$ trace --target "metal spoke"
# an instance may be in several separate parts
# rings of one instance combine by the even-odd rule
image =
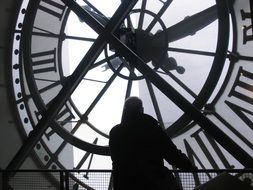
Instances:
[[[102,97],[106,91],[110,86],[118,75],[118,74],[123,68],[124,67],[122,63],[118,69],[117,69],[115,73],[113,73],[113,74],[107,82],[106,84],[96,97],[92,103],[83,115],[85,117],[87,117],[99,101]]]
[[[181,53],[195,54],[198,55],[209,56],[213,57],[215,56],[215,52],[202,51],[196,50],[185,49],[179,48],[168,47],[167,51],[168,50],[169,51]]]
[[[132,87],[133,81],[131,80],[131,72],[129,76],[130,78],[128,81],[128,84],[127,85],[125,98],[126,100],[129,96],[130,98]]]
[[[172,1],[173,0],[167,0],[166,3],[165,1],[163,6],[159,11],[156,16],[157,18],[161,18],[161,17],[170,5]],[[156,19],[153,19],[152,22],[151,22],[146,30],[148,32],[150,32],[155,25],[157,21]]]
[[[130,97],[133,83],[132,77],[137,77],[135,73],[134,72],[134,67],[130,65],[129,68],[130,66],[129,70],[130,74],[129,72],[129,78],[126,91],[125,99],[128,99],[126,98]]]
[[[93,69],[106,63],[109,63],[107,62],[117,57],[119,56],[117,54],[113,54],[113,55],[107,57],[101,60],[96,62],[92,65],[91,65],[90,69]],[[106,68],[105,69],[106,71]]]
[[[140,14],[139,19],[138,25],[138,29],[141,29],[143,26],[144,16],[145,12],[144,12],[146,8],[146,6],[147,0],[143,0],[142,2]]]
[[[90,113],[94,108],[100,100],[104,94],[113,82],[117,76],[119,72],[123,69],[123,64],[121,64],[119,68],[117,70],[110,78],[106,83],[106,84],[99,93],[93,101],[89,107],[86,111],[80,118],[80,119],[74,127],[75,131],[73,132],[76,132],[83,122],[84,123],[85,123],[101,135],[108,138],[108,135],[107,135],[99,130],[93,125],[88,121],[88,116]]]
[[[155,95],[154,90],[152,86],[151,82],[146,79],[146,82],[150,95],[154,108],[157,118],[162,128],[165,129],[165,127],[162,117],[159,107],[157,99]]]

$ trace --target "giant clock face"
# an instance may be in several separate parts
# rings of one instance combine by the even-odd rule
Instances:
[[[108,133],[113,126],[120,122],[122,109],[125,98],[133,95],[142,97],[146,112],[157,118],[176,144],[193,160],[199,168],[225,168],[249,166],[252,162],[238,158],[231,149],[235,148],[220,141],[221,137],[204,125],[202,119],[226,136],[230,136],[244,154],[253,155],[252,132],[252,90],[253,70],[251,53],[253,48],[252,27],[252,11],[249,0],[229,2],[229,11],[225,1],[211,1],[192,0],[186,2],[182,0],[167,1],[153,0],[127,1],[113,0],[110,4],[99,1],[49,0],[33,0],[22,3],[14,32],[12,55],[12,89],[20,128],[26,137],[33,131],[39,131],[30,134],[39,138],[35,143],[33,150],[37,158],[44,168],[111,169],[108,145]]]

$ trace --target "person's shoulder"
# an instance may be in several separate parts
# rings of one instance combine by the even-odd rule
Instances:
[[[150,124],[159,124],[159,123],[155,118],[150,115],[146,114],[143,114],[143,118],[148,122],[150,122]]]
[[[146,119],[144,119],[146,124],[148,125],[146,126],[150,126],[154,132],[163,133],[164,133],[164,132],[160,125],[159,121],[155,119],[155,118],[150,115],[147,114],[143,114],[143,117]]]
[[[121,127],[121,125],[119,124],[117,125],[116,125],[110,130],[109,134],[110,136],[115,133],[117,133],[117,131],[119,131]]]

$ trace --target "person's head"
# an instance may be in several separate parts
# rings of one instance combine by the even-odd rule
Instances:
[[[127,98],[125,102],[124,107],[123,113],[122,120],[129,119],[130,119],[137,116],[141,115],[143,112],[143,107],[142,100],[139,98],[134,96],[132,97]]]

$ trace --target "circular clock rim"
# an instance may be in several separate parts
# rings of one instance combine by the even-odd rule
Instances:
[[[223,67],[224,60],[222,65],[220,61],[225,55],[227,49],[222,51],[222,58],[219,59],[215,57],[210,74],[207,77],[212,79],[207,79],[200,92],[198,95],[199,99],[196,99],[192,104],[199,109],[205,104],[212,93],[214,88],[217,83]],[[58,125],[52,126],[56,133],[57,133],[63,138],[71,144],[77,147],[93,153],[104,155],[109,155],[109,150],[108,146],[104,146],[94,145],[86,142],[70,134],[69,132]],[[185,125],[191,121],[187,114],[183,114],[172,126],[167,129],[169,135],[173,134],[177,134],[177,132],[182,130],[182,123]],[[24,52],[31,52],[30,49],[29,40],[31,33],[31,24],[27,24],[27,20],[28,16],[26,16],[23,28],[24,28],[23,33],[23,39],[26,38],[25,43],[23,40],[23,48],[26,48]],[[228,37],[227,35],[221,34],[221,29],[219,24],[218,31],[218,38],[223,37],[222,43],[227,43],[226,40]],[[37,105],[41,112],[45,112],[46,110],[45,106],[41,105],[39,106]],[[25,62],[27,63],[31,61],[27,53],[26,55],[26,59],[24,55]],[[27,67],[25,68],[26,76],[32,70]],[[216,53],[219,51],[219,45],[217,45]],[[28,9],[26,14],[31,14]],[[32,80],[27,80],[30,82],[35,82]],[[36,93],[32,96],[36,97]],[[229,14],[224,11],[224,14]],[[221,42],[218,40],[217,44]],[[39,3],[39,0],[35,2]],[[32,86],[37,86],[35,85],[29,85]],[[33,17],[30,15],[31,19]],[[216,80],[214,83],[214,78]],[[36,92],[36,88],[34,92],[32,93]],[[31,2],[30,0],[29,6]],[[31,74],[30,77],[32,79]],[[220,18],[217,19],[220,20]],[[30,66],[31,68],[31,63]]]

